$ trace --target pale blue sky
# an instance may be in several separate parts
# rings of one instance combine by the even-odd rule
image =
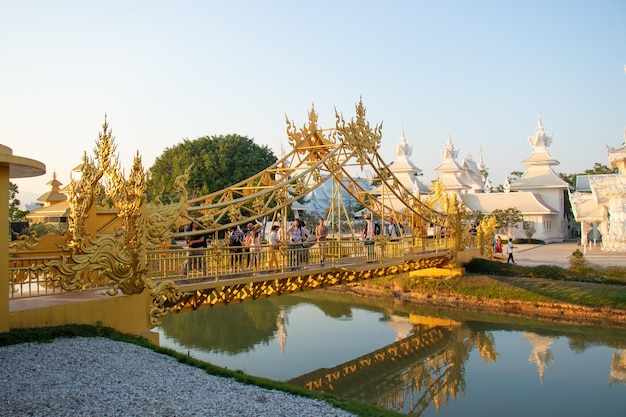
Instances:
[[[307,113],[314,103],[322,127],[334,127],[334,107],[350,119],[361,96],[371,124],[383,122],[382,156],[390,162],[403,127],[408,144],[413,145],[413,162],[424,171],[424,183],[433,179],[449,134],[462,159],[469,151],[478,162],[480,146],[493,185],[501,184],[508,172],[526,169],[520,162],[532,152],[526,137],[534,134],[539,113],[547,133],[554,134],[550,154],[562,163],[554,170],[571,174],[592,167],[594,162],[607,163],[605,146],[621,146],[626,122],[626,1],[607,0],[591,1],[216,1],[0,1],[0,142],[13,149],[14,154],[46,163],[47,175],[18,181],[22,203],[29,203],[45,192],[53,171],[65,186],[69,183],[69,171],[81,162],[83,151],[91,155],[106,112],[115,136],[121,163],[128,168],[138,150],[146,170],[166,148],[199,136],[237,133],[271,147],[277,155],[282,142],[286,147],[285,114],[300,127],[307,121]]]

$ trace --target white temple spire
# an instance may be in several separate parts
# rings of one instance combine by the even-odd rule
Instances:
[[[479,150],[479,168],[484,171],[483,153],[483,149],[481,144]]]
[[[539,113],[538,117],[538,121],[536,133],[539,135],[543,135],[544,131],[544,129],[542,123],[541,114]]]
[[[412,146],[407,144],[404,132],[404,128],[402,126],[401,132],[401,136],[399,140],[398,145],[394,147],[394,150],[396,157],[400,158],[401,157],[405,159],[407,159],[411,156],[412,152]]]

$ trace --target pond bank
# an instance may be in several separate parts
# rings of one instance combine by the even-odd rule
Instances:
[[[524,317],[549,321],[561,324],[592,325],[597,325],[626,328],[626,310],[611,307],[595,306],[585,306],[556,300],[552,301],[527,301],[512,299],[503,299],[469,296],[455,292],[453,285],[442,291],[429,290],[428,292],[407,290],[402,288],[398,282],[392,280],[384,283],[362,282],[350,285],[330,288],[325,291],[348,293],[359,296],[383,298],[392,298],[402,302],[434,306],[439,308],[458,309],[466,311],[471,311],[502,314],[513,317]],[[499,280],[509,281],[516,286],[523,286],[527,282],[551,284],[551,280],[547,280],[535,278],[498,277]],[[577,291],[603,284],[598,284],[574,282],[559,282],[559,285],[570,286]],[[626,291],[625,287],[618,289]]]

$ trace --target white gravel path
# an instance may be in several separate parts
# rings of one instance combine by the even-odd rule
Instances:
[[[180,363],[176,359],[136,345],[103,338],[76,338],[57,339],[51,343],[25,343],[0,348],[0,415],[5,416],[269,416],[354,416],[324,402],[239,383],[231,379],[213,376],[198,368]]]

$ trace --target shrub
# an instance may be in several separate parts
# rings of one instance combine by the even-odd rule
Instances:
[[[614,284],[622,285],[626,285],[626,267],[618,266],[610,266],[602,268],[601,274],[603,282]]]
[[[564,268],[552,265],[541,265],[532,268],[530,272],[530,277],[544,278],[556,280],[565,280],[567,277]]]
[[[497,262],[479,258],[475,258],[463,265],[467,272],[494,275],[514,276],[540,278],[556,280],[564,280],[610,284],[621,285],[626,285],[626,267],[611,266],[609,267],[603,267],[589,263],[584,257],[582,253],[577,250],[570,258],[570,268],[564,268],[553,265],[542,265],[533,267]]]
[[[529,270],[530,272],[531,267],[526,267],[513,264],[491,261],[479,258],[474,258],[463,265],[467,272],[476,273],[481,273],[498,275],[519,276],[530,276]]]
[[[541,244],[541,245],[545,244],[545,241],[537,239],[531,239],[530,241],[527,239],[514,239],[513,242],[515,244]]]

